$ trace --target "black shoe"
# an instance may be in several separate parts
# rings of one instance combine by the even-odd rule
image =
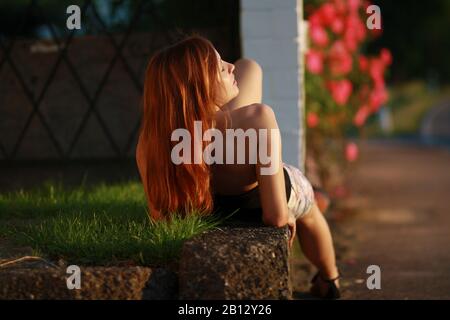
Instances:
[[[319,272],[317,272],[315,276],[312,278],[311,282],[313,286],[311,289],[311,294],[317,297],[319,297],[323,299],[327,299],[331,300],[335,299],[339,299],[341,296],[339,288],[336,285],[335,281],[341,278],[340,274],[339,276],[333,279],[325,279],[321,276]],[[320,277],[320,280],[327,283],[328,285],[328,289],[325,295],[321,294],[319,289],[317,286],[317,282]]]

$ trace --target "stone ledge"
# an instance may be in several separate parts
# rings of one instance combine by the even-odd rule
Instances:
[[[172,298],[169,281],[164,287],[151,285],[153,283],[158,283],[167,276],[163,271],[162,275],[158,268],[154,270],[149,268],[139,267],[81,267],[81,290],[68,290],[66,283],[66,279],[69,275],[65,273],[65,268],[6,268],[0,271],[0,299],[76,299],[90,300],[91,299],[101,299],[134,300],[141,299],[145,297],[152,297],[159,296],[165,298]],[[147,282],[150,286],[146,287]]]
[[[247,223],[235,223],[206,232],[186,242],[183,247],[178,270],[172,269],[129,266],[103,267],[81,267],[81,290],[68,290],[66,283],[67,274],[65,266],[51,267],[41,262],[25,262],[9,267],[5,267],[0,270],[0,299],[80,299],[84,300],[97,299],[134,299],[166,300],[179,299],[291,299],[292,290],[289,278],[288,247],[287,243],[288,235],[287,228],[275,228]]]
[[[288,246],[288,229],[262,226],[227,226],[215,230],[209,231],[197,237],[186,242],[183,247],[180,261],[179,278],[179,299],[292,299],[292,287],[289,279]]]

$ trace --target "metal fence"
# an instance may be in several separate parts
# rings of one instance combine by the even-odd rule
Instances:
[[[112,1],[120,8],[126,6],[127,11],[115,10],[105,15],[103,5],[106,1],[94,0],[79,1],[81,10],[82,26],[86,25],[87,31],[67,30],[57,25],[65,22],[65,10],[62,15],[63,21],[53,21],[48,15],[48,1],[31,0],[7,32],[0,32],[0,161],[9,163],[25,160],[35,160],[56,159],[63,162],[81,159],[128,159],[134,157],[135,144],[141,120],[140,98],[143,87],[145,66],[151,53],[160,47],[174,40],[178,35],[177,22],[161,10],[161,1]],[[238,16],[238,0],[225,1],[208,1],[203,13],[209,15],[216,13],[228,17],[221,25],[205,27],[193,25],[180,31],[199,31],[209,37],[230,61],[240,56]],[[29,34],[29,21],[39,21],[38,34]],[[189,7],[199,14],[194,1],[190,1],[191,7],[184,1],[183,8]],[[58,8],[66,9],[63,0]],[[176,1],[167,1],[168,5],[176,5]]]

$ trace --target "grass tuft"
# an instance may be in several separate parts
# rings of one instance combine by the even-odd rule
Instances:
[[[63,259],[72,263],[99,265],[109,265],[124,261],[142,265],[164,265],[177,260],[184,241],[207,230],[217,227],[224,220],[215,216],[203,216],[197,211],[184,218],[173,213],[171,220],[154,222],[148,218],[143,189],[137,181],[124,184],[108,186],[103,184],[91,189],[81,187],[70,190],[47,182],[42,189],[27,192],[21,191],[0,196],[0,233],[19,245],[30,246],[37,251],[52,259]]]

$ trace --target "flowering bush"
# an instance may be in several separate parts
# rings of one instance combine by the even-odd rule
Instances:
[[[305,7],[309,23],[309,49],[306,54],[306,117],[308,129],[308,148],[316,158],[325,151],[324,137],[330,137],[340,139],[342,145],[339,151],[341,156],[346,157],[348,161],[355,161],[359,150],[354,143],[345,141],[345,133],[350,127],[361,129],[370,115],[377,112],[388,98],[384,77],[387,68],[392,62],[392,57],[389,49],[382,49],[378,56],[369,57],[363,54],[362,49],[364,44],[380,34],[380,29],[369,30],[366,26],[366,19],[369,17],[366,10],[370,3],[364,0],[330,0],[326,1],[314,1]],[[327,165],[319,163],[319,168]]]

